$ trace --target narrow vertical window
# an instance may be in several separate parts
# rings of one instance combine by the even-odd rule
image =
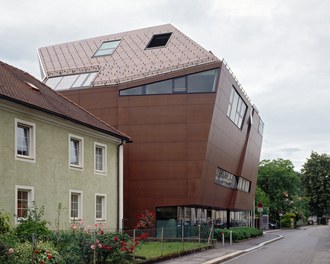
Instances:
[[[15,143],[16,147],[16,154],[15,154],[17,159],[34,161],[35,157],[35,124],[28,122],[16,119],[15,121],[16,125],[15,129],[16,133],[16,139]]]
[[[96,194],[95,199],[95,217],[96,221],[105,221],[106,217],[106,195],[102,194]]]
[[[30,207],[34,198],[34,187],[28,186],[22,186],[19,185],[15,186],[16,193],[15,194],[16,200],[15,204],[16,210],[15,209],[16,220],[18,219],[26,218],[28,213],[28,210]]]
[[[80,191],[70,191],[70,219],[73,220],[78,220],[82,219],[82,192]]]
[[[227,116],[233,121],[238,128],[241,128],[245,115],[247,107],[245,103],[238,93],[234,87],[233,87],[231,92],[229,104],[227,112]]]
[[[95,143],[94,146],[94,152],[95,168],[95,172],[98,173],[106,173],[107,169],[106,168],[106,145],[99,143]]]
[[[83,166],[83,138],[71,135],[69,137],[69,152],[70,166],[82,168]]]

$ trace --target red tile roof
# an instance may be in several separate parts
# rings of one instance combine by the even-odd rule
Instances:
[[[0,97],[21,104],[49,113],[93,129],[124,140],[129,142],[129,137],[112,127],[95,116],[50,88],[29,74],[5,63],[0,60]]]
[[[91,86],[98,86],[109,85],[128,82],[148,77],[210,63],[219,62],[220,60],[210,52],[205,49],[170,24],[157,26],[114,34],[40,48],[38,51],[41,65],[47,77],[51,77],[88,72],[99,72]],[[121,40],[118,46],[111,55],[94,57],[94,54],[104,41]],[[146,48],[154,34],[172,33],[165,47],[150,48]]]

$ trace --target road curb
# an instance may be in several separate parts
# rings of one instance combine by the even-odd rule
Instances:
[[[236,251],[225,255],[202,263],[203,264],[215,264],[222,263],[226,261],[234,258],[239,256],[250,252],[258,249],[266,245],[276,241],[283,238],[283,236],[282,235],[278,235],[278,237],[272,239],[261,243],[258,245],[254,247],[249,248],[244,250],[238,250]]]

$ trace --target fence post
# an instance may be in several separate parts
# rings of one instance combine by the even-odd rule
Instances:
[[[210,231],[210,233],[208,239],[208,244],[209,246],[210,242],[212,235],[214,226],[212,224]]]
[[[232,230],[230,230],[230,245],[232,245]]]
[[[199,231],[199,235],[198,237],[199,247],[201,243],[201,225],[198,225]]]
[[[34,263],[35,259],[35,247],[36,243],[35,240],[35,236],[36,235],[32,234],[32,263]]]
[[[224,248],[224,232],[222,232],[222,244]]]
[[[161,256],[163,256],[163,239],[164,233],[164,229],[162,226],[161,231]]]
[[[96,231],[94,231],[94,237],[93,235],[94,239],[94,252],[93,256],[94,260],[93,258],[93,264],[96,264],[96,251],[97,247],[96,242]]]
[[[133,232],[133,241],[135,244],[136,238],[136,229],[134,229]],[[135,250],[133,250],[133,263],[135,263]]]
[[[182,235],[181,233],[182,237],[182,251],[184,251],[184,224],[182,221],[182,233],[181,231]]]

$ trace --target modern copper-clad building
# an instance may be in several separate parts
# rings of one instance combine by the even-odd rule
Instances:
[[[124,170],[124,214],[125,228],[132,228],[136,222],[138,214],[145,209],[156,210],[158,226],[173,225],[181,221],[192,223],[205,222],[210,218],[226,222],[231,216],[227,212],[253,211],[254,197],[262,140],[263,123],[256,108],[251,102],[226,64],[171,25],[167,24],[159,26],[62,44],[39,48],[39,58],[44,82],[98,117],[131,137],[133,143],[125,145]],[[219,210],[226,212],[228,214],[219,214]]]

